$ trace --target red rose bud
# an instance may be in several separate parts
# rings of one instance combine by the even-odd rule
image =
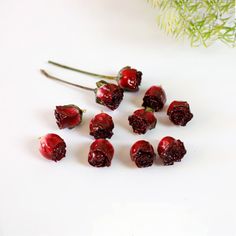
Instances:
[[[183,143],[179,140],[173,139],[175,138],[169,137],[167,136],[161,140],[158,146],[158,153],[164,164],[165,165],[173,165],[175,161],[176,162],[180,162],[186,153],[186,150]]]
[[[107,107],[112,110],[113,110],[117,109],[123,99],[123,94],[124,90],[117,85],[109,83],[106,82],[102,80],[96,83],[97,84],[97,88],[92,88],[78,84],[75,84],[61,79],[51,75],[47,72],[45,70],[41,69],[41,73],[48,78],[54,80],[58,81],[62,83],[77,87],[85,90],[95,92],[96,100],[96,102]]]
[[[167,114],[168,115],[170,120],[176,125],[184,126],[193,118],[193,114],[191,113],[189,105],[187,102],[179,101],[173,101],[170,105],[168,109]]]
[[[114,149],[111,143],[108,141],[104,139],[97,139],[91,144],[89,153],[88,158],[88,160],[89,164],[95,167],[101,167],[110,166],[114,155]]]
[[[161,110],[166,102],[166,96],[165,92],[161,86],[152,86],[147,90],[143,99],[143,105],[141,106],[148,107],[149,107],[156,111],[157,111]]]
[[[129,124],[132,126],[134,133],[141,134],[145,134],[147,131],[152,129],[155,128],[157,121],[156,117],[155,117],[152,109],[148,108],[144,109],[141,109],[137,110],[132,114],[134,115],[129,116],[128,121],[129,119]]]
[[[141,168],[144,167],[148,167],[152,165],[156,156],[156,155],[152,146],[150,143],[144,140],[140,140],[133,144],[133,145],[130,150],[130,152],[131,160],[134,161],[137,166],[137,167]]]
[[[138,71],[137,70],[132,68],[128,66],[120,70],[120,71],[117,78],[118,83],[120,87],[127,91],[137,91],[139,88],[140,83],[141,85],[142,76],[142,72]]]
[[[99,74],[92,72],[87,71],[61,64],[56,62],[50,61],[47,62],[51,64],[53,64],[52,65],[77,72],[95,77],[100,78],[102,78],[112,80],[117,80],[118,83],[121,88],[128,91],[137,91],[141,82],[142,76],[142,72],[136,70],[128,66],[120,70],[117,76],[114,76]]]
[[[56,162],[61,160],[64,156],[65,158],[66,150],[66,145],[63,139],[59,136],[51,133],[52,134],[48,134],[45,136],[40,138],[40,145],[39,150],[42,155],[46,158],[50,160],[52,160]]]
[[[117,109],[123,99],[123,89],[118,86],[114,84],[108,83],[102,80],[98,82],[97,83],[97,89],[95,90],[96,98],[96,102],[107,107],[112,110],[113,110]]]
[[[64,105],[62,106],[56,106],[55,112],[55,116],[57,123],[57,124],[60,129],[67,128],[71,129],[79,125],[82,121],[83,110],[82,110],[78,107],[74,105]]]
[[[102,112],[102,113],[96,115],[90,122],[90,135],[94,136],[95,139],[102,139],[111,138],[113,134],[112,129],[113,131],[114,125],[114,124],[111,116],[107,114]]]

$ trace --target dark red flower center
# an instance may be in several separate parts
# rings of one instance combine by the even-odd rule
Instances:
[[[102,167],[109,166],[111,165],[111,161],[104,152],[97,150],[93,151],[89,153],[89,158],[88,160],[91,165],[97,167]]]
[[[115,110],[117,107],[118,109],[118,107],[123,99],[123,89],[119,88],[114,91],[113,92],[111,98],[112,99],[108,99],[104,101],[105,105],[111,109],[111,110]]]
[[[165,165],[171,165],[175,162],[177,162],[181,161],[181,160],[186,153],[186,150],[182,142],[177,140],[170,144],[169,145],[166,149],[161,155],[161,159],[162,158]]]
[[[156,96],[145,96],[143,99],[143,106],[145,107],[149,107],[155,110],[156,111],[161,110],[163,108],[164,104],[161,99]]]
[[[154,157],[155,157],[154,153],[149,152],[144,150],[139,150],[134,156],[133,158],[135,162],[138,167],[148,167],[152,165],[154,161]]]
[[[65,158],[66,150],[66,144],[62,142],[60,143],[59,143],[54,147],[52,155],[52,161],[53,159],[56,163],[56,161],[60,161],[64,156]]]
[[[134,115],[133,115],[129,117],[129,122],[132,127],[134,132],[140,134],[145,134],[148,128],[148,122],[144,119],[138,116]]]
[[[100,139],[111,138],[113,134],[112,129],[105,128],[101,127],[93,127],[93,129],[90,133],[90,135],[94,136],[95,139]]]

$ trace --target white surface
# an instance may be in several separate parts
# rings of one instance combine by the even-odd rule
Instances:
[[[235,182],[236,174],[235,136],[236,126],[235,66],[236,51],[219,44],[207,49],[201,48],[190,48],[187,43],[179,43],[158,31],[155,22],[155,10],[143,0],[22,0],[1,0],[0,5],[0,53],[1,83],[0,87],[1,117],[0,210],[0,236],[91,236],[144,236],[149,235],[174,236],[236,236],[235,222],[236,200]],[[93,71],[110,74],[116,73],[122,66],[130,65],[141,70],[144,74],[142,87],[139,93],[125,95],[125,99],[117,111],[111,112],[95,103],[92,94],[48,80],[40,75],[39,68],[46,68],[50,72],[63,78],[70,78],[81,83],[93,85],[95,81],[91,78],[50,66],[45,63],[50,59]],[[189,100],[195,118],[184,128],[171,125],[164,113],[157,114],[159,122],[156,129],[148,132],[146,136],[133,135],[125,118],[141,104],[142,97],[146,89],[153,84],[162,84],[167,93],[168,103],[174,99]],[[159,139],[168,134],[184,141],[188,152],[182,163],[167,167],[156,165],[146,169],[136,169],[129,159],[129,148],[135,140],[146,138],[156,147]],[[88,123],[92,116],[102,109],[113,116],[116,125],[115,134],[111,140],[116,150],[115,158],[110,168],[98,169],[90,167],[87,163],[88,149],[93,140],[88,134]],[[54,132],[62,136],[67,142],[67,157],[60,162],[54,163],[43,159],[38,152],[38,137],[50,132]],[[72,130],[58,130],[53,115],[55,105],[73,103],[87,109],[82,126]]]

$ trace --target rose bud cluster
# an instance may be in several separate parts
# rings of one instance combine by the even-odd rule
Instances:
[[[137,110],[128,118],[130,126],[132,126],[133,130],[134,133],[141,134],[145,134],[147,131],[152,129],[155,128],[157,121],[157,120],[152,109],[148,108],[144,109],[139,109]]]
[[[173,165],[175,161],[176,162],[180,162],[186,153],[186,150],[183,142],[179,140],[177,140],[171,137],[167,136],[168,137],[164,137],[160,142],[158,146],[158,153],[160,157],[164,164],[165,165]]]
[[[150,143],[144,140],[140,140],[133,144],[133,145],[130,150],[130,156],[132,161],[134,161],[137,166],[137,167],[141,168],[144,167],[148,167],[152,165],[156,156],[156,155],[152,146]]]
[[[90,122],[89,129],[90,127],[90,135],[91,135],[96,139],[104,139],[108,138],[110,139],[112,137],[113,133],[114,124],[111,116],[103,112],[101,113],[96,115]]]
[[[168,109],[167,114],[169,117],[169,118],[175,125],[186,126],[187,123],[193,118],[193,114],[191,113],[190,108],[188,103],[183,101],[173,101],[170,105]]]
[[[108,83],[106,81],[100,80],[102,81],[97,82],[97,89],[95,89],[96,98],[96,102],[107,107],[112,110],[114,110],[118,108],[120,104],[123,99],[123,94],[124,90],[120,87],[114,84]]]
[[[95,167],[109,167],[113,158],[114,154],[114,149],[111,143],[108,141],[104,139],[97,139],[91,144],[90,149],[88,156],[88,160],[89,164]]]
[[[101,75],[66,66],[53,62],[48,61],[51,64],[96,77],[114,80],[118,83],[118,85],[101,80],[96,83],[96,88],[92,88],[69,82],[48,74],[44,69],[40,71],[48,78],[83,89],[94,92],[96,98],[96,102],[112,110],[117,109],[123,99],[124,91],[138,91],[142,78],[142,72],[136,70],[130,67],[125,67],[121,69],[117,76],[109,76]],[[114,155],[114,149],[111,143],[105,139],[110,139],[113,135],[114,123],[111,116],[102,112],[92,118],[89,125],[89,134],[96,139],[90,146],[88,157],[88,163],[94,167],[106,167],[110,166]],[[153,85],[146,92],[144,96],[142,105],[144,108],[135,110],[128,118],[129,125],[132,127],[134,133],[141,134],[145,134],[147,131],[155,128],[157,123],[154,113],[162,110],[166,102],[166,93],[162,87]],[[172,165],[176,162],[180,162],[185,155],[186,151],[184,144],[181,140],[166,136],[158,143],[157,152],[164,165]],[[51,133],[40,138],[40,145],[39,150],[42,155],[49,160],[59,161],[66,156],[66,144],[64,140],[56,134]],[[84,110],[75,105],[70,105],[56,106],[54,113],[57,125],[61,129],[67,128],[71,129],[81,124]],[[133,144],[130,150],[130,158],[135,163],[138,168],[142,168],[152,166],[156,158],[153,146],[148,141],[140,140]],[[193,118],[193,114],[191,113],[189,104],[184,101],[173,101],[169,106],[167,113],[169,118],[175,125],[184,126]]]
[[[56,162],[61,160],[61,159],[65,157],[66,153],[66,145],[63,139],[59,136],[55,134],[51,133],[40,138],[40,145],[39,150],[42,155],[46,158],[48,159]]]
[[[142,72],[138,71],[137,70],[132,68],[129,66],[127,66],[120,70],[120,71],[117,78],[118,83],[120,87],[127,91],[132,91],[130,92],[138,91],[141,83],[142,77]]]
[[[60,129],[67,128],[71,129],[77,126],[82,122],[83,110],[82,110],[78,107],[74,105],[64,105],[62,106],[56,106],[55,112],[54,112],[57,123],[57,124]]]
[[[143,102],[142,106],[144,107],[148,107],[152,108],[156,112],[160,110],[164,107],[164,105],[166,102],[166,96],[165,92],[161,86],[151,86],[146,92],[143,99]]]

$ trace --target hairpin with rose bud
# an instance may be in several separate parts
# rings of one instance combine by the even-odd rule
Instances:
[[[96,101],[97,103],[105,106],[112,110],[113,110],[117,109],[123,99],[123,94],[124,90],[117,85],[115,84],[105,82],[107,81],[101,80],[96,83],[97,88],[92,88],[69,82],[53,76],[48,73],[44,70],[40,69],[41,73],[48,78],[54,80],[70,85],[86,90],[91,91],[95,93]]]
[[[75,68],[52,61],[48,61],[48,63],[59,67],[77,72],[96,77],[111,80],[116,80],[119,86],[126,91],[134,92],[139,90],[139,87],[141,83],[142,77],[142,72],[139,71],[129,66],[127,66],[123,68],[119,71],[118,75],[114,76],[111,76],[94,73],[79,69]]]

